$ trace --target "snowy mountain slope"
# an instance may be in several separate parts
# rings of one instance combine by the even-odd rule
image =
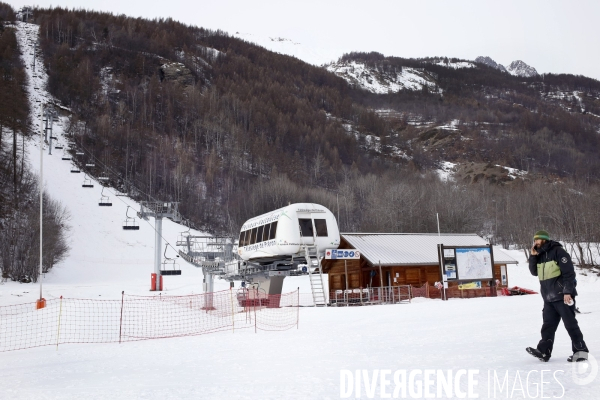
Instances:
[[[342,58],[337,61],[324,65],[327,70],[343,78],[352,86],[363,89],[376,94],[396,93],[402,90],[421,90],[426,86],[430,92],[439,93],[443,92],[437,84],[437,74],[429,71],[425,68],[419,68],[402,66],[384,67],[377,63],[368,64],[360,59],[346,59]],[[516,76],[529,77],[538,75],[536,70],[523,62],[518,60],[511,63],[508,69],[497,63],[489,57],[478,57],[475,62],[484,64]],[[477,68],[476,64],[470,61],[444,58],[420,59],[421,66],[429,64],[452,69],[466,69]]]
[[[127,231],[122,229],[122,224],[126,218],[127,207],[130,205],[129,216],[134,216],[140,205],[126,197],[116,197],[113,189],[105,188],[104,192],[112,203],[113,207],[98,207],[102,194],[102,186],[96,181],[93,188],[82,188],[86,172],[70,173],[74,167],[70,161],[60,160],[64,156],[69,156],[66,150],[52,149],[52,155],[48,155],[48,146],[44,145],[44,189],[55,199],[63,203],[70,213],[70,252],[66,260],[56,266],[45,276],[44,281],[48,291],[45,295],[49,297],[58,296],[65,285],[92,288],[121,282],[124,290],[142,292],[149,290],[150,274],[153,270],[154,244],[155,236],[154,221],[136,221],[140,226],[140,231]],[[41,105],[45,102],[53,103],[53,98],[45,90],[47,76],[43,70],[40,58],[36,59],[36,72],[31,66],[33,62],[33,44],[37,39],[39,26],[26,23],[18,23],[17,37],[23,52],[24,63],[28,66],[29,82],[28,90],[36,132],[41,132]],[[27,157],[34,172],[39,174],[40,166],[39,137],[35,137],[26,144]],[[163,238],[173,245],[179,232],[188,229],[169,220],[163,220]],[[59,139],[52,146],[61,145],[67,148],[67,140],[64,130],[68,124],[68,118],[62,115],[53,126],[53,134]],[[175,277],[165,277],[166,290],[187,287],[193,280]],[[201,274],[199,270],[180,261],[184,276],[196,277],[196,281],[201,283]],[[167,255],[174,258],[176,253],[169,247]],[[81,295],[87,295],[90,289],[80,291]],[[89,295],[98,295],[94,289]]]
[[[343,61],[339,61],[326,66],[327,70],[345,79],[350,85],[362,88],[373,93],[380,94],[394,93],[403,90],[422,90],[424,86],[435,92],[437,87],[433,75],[425,71],[414,68],[404,67],[399,71],[386,71],[368,66],[364,63],[356,61],[347,62]]]
[[[454,61],[447,59],[449,58],[446,58],[442,59],[435,59],[429,62],[432,63],[432,64],[448,68],[456,69],[467,68],[476,68],[475,64],[469,61]]]

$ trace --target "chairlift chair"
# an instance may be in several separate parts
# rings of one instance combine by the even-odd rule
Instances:
[[[109,201],[109,196],[104,195],[103,192],[104,188],[103,186],[101,194],[101,198],[99,202],[99,206],[112,206],[112,202]]]
[[[62,157],[62,160],[68,161],[71,160],[71,157]]]
[[[127,207],[126,216],[126,220],[124,221],[123,230],[139,230],[140,226],[136,224],[135,219],[134,217],[129,217],[128,215],[128,211],[130,207],[130,206]]]
[[[179,265],[176,261],[176,259],[172,259],[167,257],[166,253],[167,247],[165,247],[164,255],[165,259],[161,264],[161,268],[160,273],[161,276],[170,276],[181,275],[181,269]]]
[[[79,156],[83,155],[86,153],[80,152],[76,152],[75,154]]]
[[[64,146],[58,145],[54,147],[56,148],[54,149],[61,149],[62,151],[63,147]]]
[[[191,226],[189,220],[187,220],[182,222],[182,225],[187,226],[187,230],[179,233],[176,243],[177,246],[187,246],[189,241],[188,239],[191,233],[190,230],[191,230]]]
[[[78,173],[82,172],[78,169],[76,167],[75,169],[71,169],[70,173],[71,172],[72,173]]]
[[[95,164],[93,163],[89,163],[84,165],[87,167],[95,167]]]
[[[83,188],[93,188],[94,186],[90,178],[86,176],[84,179],[84,183],[82,185]]]

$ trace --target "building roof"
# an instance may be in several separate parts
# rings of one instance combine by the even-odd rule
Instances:
[[[439,263],[437,245],[442,244],[446,246],[481,246],[488,245],[487,241],[476,234],[403,234],[395,233],[391,234],[381,233],[342,233],[341,237],[354,248],[360,251],[362,255],[373,265],[381,263],[382,266],[391,265],[430,265]],[[494,248],[493,254],[494,264],[515,264],[518,262],[498,248]]]

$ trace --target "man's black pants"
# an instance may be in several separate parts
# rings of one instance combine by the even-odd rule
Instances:
[[[563,300],[552,302],[544,302],[543,315],[543,325],[541,331],[542,338],[537,347],[542,353],[551,354],[554,342],[555,333],[562,318],[564,325],[571,339],[573,353],[580,351],[589,351],[583,339],[583,335],[579,327],[575,314],[575,305],[571,306],[566,305]]]

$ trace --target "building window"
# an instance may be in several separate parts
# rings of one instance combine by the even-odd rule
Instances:
[[[263,238],[263,233],[264,225],[262,225],[257,228],[257,237],[256,242],[258,243],[262,242]]]
[[[299,223],[301,236],[306,237],[312,237],[314,236],[313,231],[312,220],[310,219],[299,219]]]
[[[276,235],[277,225],[278,223],[279,222],[275,221],[271,223],[271,226],[269,236],[269,240],[275,239]]]
[[[257,228],[253,228],[251,231],[250,243],[249,244],[251,245],[256,243],[256,236]]]
[[[325,219],[315,219],[314,222],[317,235],[317,237],[327,237],[328,233],[326,221]]]
[[[239,241],[239,245],[237,246],[241,247],[245,246],[244,242],[245,236],[246,231],[242,231],[240,234]]]

